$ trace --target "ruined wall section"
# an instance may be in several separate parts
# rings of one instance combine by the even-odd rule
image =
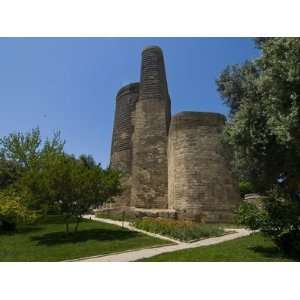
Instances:
[[[139,100],[136,105],[136,118],[134,136],[133,141],[134,145],[133,152],[132,187],[132,200],[131,205],[140,208],[167,208],[168,204],[167,199],[167,190],[168,182],[167,173],[167,156],[168,134],[171,114],[170,107],[170,98],[168,92],[164,62],[162,51],[159,47],[148,47],[143,50],[142,57],[140,88]]]
[[[112,205],[117,207],[130,206],[131,192],[132,159],[133,145],[132,141],[134,130],[136,102],[138,101],[139,93],[139,83],[133,83],[128,85],[127,85],[120,89],[116,97],[115,115],[111,151],[111,167],[121,171],[124,173],[122,180],[122,186],[124,190],[121,196],[115,198],[115,203]]]
[[[239,194],[238,183],[231,173],[224,154],[225,150],[220,143],[220,139],[225,120],[223,115],[215,113],[189,112],[182,112],[173,117],[171,123],[169,137],[169,158],[168,162],[169,166],[169,184],[168,193],[169,209],[175,209],[178,213],[178,218],[184,218],[198,220],[202,219],[207,222],[230,222],[233,218],[233,212],[239,202]]]

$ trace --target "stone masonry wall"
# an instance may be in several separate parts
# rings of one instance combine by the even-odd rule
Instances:
[[[222,132],[225,119],[224,115],[213,113],[189,112],[183,112],[174,116],[171,122],[169,138],[168,160],[169,166],[169,188],[168,193],[169,209],[176,209],[179,218],[184,218],[198,220],[202,219],[207,222],[230,222],[233,218],[233,211],[236,207],[239,201],[239,196],[238,183],[229,170],[220,141],[220,137]]]
[[[142,54],[142,62],[139,100],[136,105],[136,110],[135,129],[133,139],[134,146],[133,151],[132,188],[132,200],[131,205],[140,208],[167,208],[167,188],[168,184],[167,171],[167,156],[168,132],[170,120],[170,99],[168,93],[165,71],[163,56],[161,49],[157,47],[147,47]]]
[[[113,206],[119,207],[120,206],[129,206],[131,197],[131,184],[132,162],[132,151],[133,146],[132,139],[134,130],[135,116],[136,102],[138,101],[139,93],[139,83],[132,83],[121,88],[118,93],[116,99],[116,105],[111,152],[111,167],[121,171],[125,174],[122,179],[122,185],[124,190],[121,196],[116,197]]]

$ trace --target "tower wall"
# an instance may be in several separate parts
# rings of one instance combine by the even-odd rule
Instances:
[[[168,132],[170,120],[170,100],[168,92],[163,55],[160,47],[149,47],[144,49],[142,56],[142,62],[139,100],[136,105],[136,113],[135,128],[133,140],[134,145],[133,152],[132,187],[132,201],[131,205],[140,208],[167,208],[168,204],[167,199],[167,188],[168,184],[167,171],[167,156]]]
[[[220,143],[220,139],[225,120],[223,115],[215,113],[189,112],[182,112],[173,117],[171,123],[169,137],[168,160],[168,174],[169,178],[168,195],[169,208],[177,210],[179,218],[203,219],[207,222],[232,222],[233,212],[239,201],[239,192],[237,180],[232,175],[226,160],[225,150]]]
[[[131,186],[132,164],[132,156],[133,146],[132,139],[134,130],[136,102],[138,101],[139,93],[139,83],[134,83],[127,85],[120,89],[116,97],[116,105],[112,142],[111,153],[111,167],[123,172],[122,183],[123,190],[122,195],[115,198],[114,206],[129,206],[131,197]]]

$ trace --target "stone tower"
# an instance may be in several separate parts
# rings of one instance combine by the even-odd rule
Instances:
[[[132,205],[138,208],[167,208],[168,204],[167,197],[168,176],[167,165],[168,133],[171,113],[170,110],[170,98],[168,92],[164,62],[162,51],[159,47],[146,47],[142,53],[142,60],[139,98],[136,107],[135,128],[133,138],[134,147],[133,152],[132,185]]]
[[[131,188],[132,166],[132,160],[133,146],[132,139],[134,130],[136,105],[139,95],[139,83],[132,83],[121,88],[117,94],[116,99],[115,114],[113,132],[111,151],[111,167],[119,170],[123,172],[122,182],[123,192],[115,201],[116,206],[121,207],[131,206]]]
[[[168,155],[169,171],[168,181],[169,185],[168,194],[169,208],[177,211],[179,217],[187,219],[200,219],[210,223],[229,222],[233,220],[233,212],[239,201],[239,193],[237,181],[231,173],[227,163],[225,149],[220,140],[225,120],[223,115],[216,113],[192,112],[182,112],[177,114],[172,118],[169,136],[169,151]]]
[[[138,215],[173,217],[217,223],[222,222],[231,222],[233,218],[233,212],[239,202],[239,192],[237,179],[233,176],[228,165],[226,152],[220,141],[225,121],[225,116],[215,113],[193,112],[181,112],[171,118],[171,104],[169,96],[162,50],[158,47],[152,46],[144,49],[142,53],[142,60],[140,82],[127,85],[120,89],[117,95],[111,154],[111,167],[122,171],[124,175],[122,176],[123,194],[115,199],[112,209],[128,209]]]

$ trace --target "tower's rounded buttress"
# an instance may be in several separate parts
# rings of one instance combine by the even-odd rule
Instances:
[[[168,205],[170,209],[174,209],[178,212],[178,216],[183,218],[200,220],[208,222],[228,222],[233,220],[233,212],[239,202],[239,198],[238,182],[232,174],[226,157],[226,150],[220,140],[225,121],[225,117],[217,113],[195,112],[181,112],[172,117],[169,133],[168,158]]]
[[[123,176],[122,181],[123,191],[121,196],[115,198],[114,206],[130,206],[131,190],[132,160],[132,155],[133,147],[132,138],[134,131],[134,126],[136,103],[138,101],[139,93],[139,83],[131,83],[121,88],[117,94],[116,99],[115,114],[113,132],[111,151],[111,159],[110,166],[122,172]]]

